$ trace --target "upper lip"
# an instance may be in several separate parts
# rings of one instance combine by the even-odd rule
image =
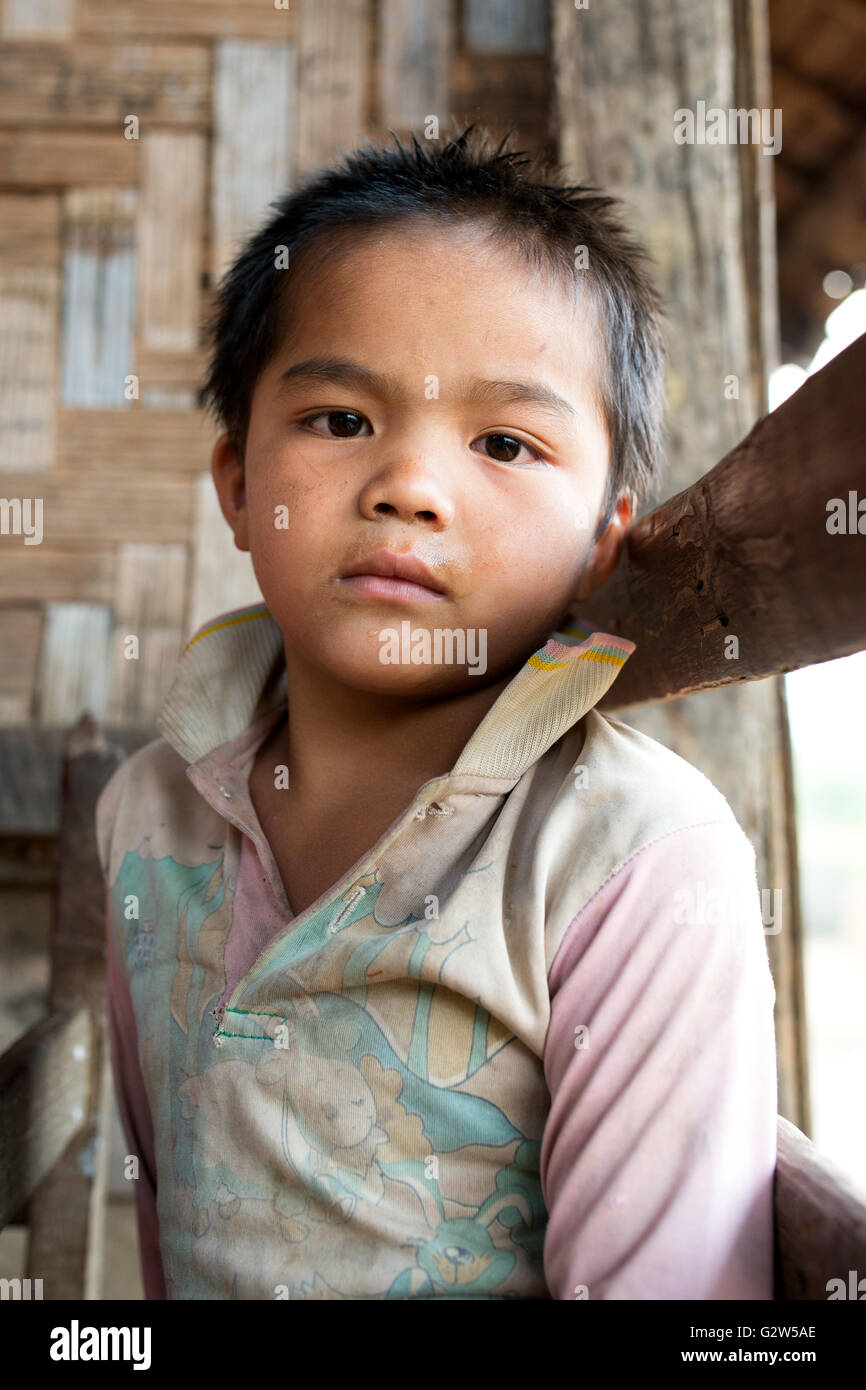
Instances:
[[[406,580],[423,586],[437,592],[444,592],[443,586],[437,582],[432,573],[418,557],[411,553],[399,554],[381,549],[347,568],[341,577],[349,577],[354,575],[367,574]]]

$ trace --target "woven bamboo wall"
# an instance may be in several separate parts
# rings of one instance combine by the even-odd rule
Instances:
[[[268,215],[268,204],[310,171],[366,139],[423,132],[431,115],[447,135],[452,117],[517,130],[520,148],[550,152],[547,3],[541,0],[158,0],[5,0],[0,29],[0,492],[11,505],[0,538],[0,724],[69,724],[85,709],[113,725],[151,722],[189,633],[213,614],[260,598],[248,556],[237,551],[219,510],[209,470],[214,429],[193,403],[203,366],[201,330],[218,279],[247,234]],[[42,543],[29,545],[15,519],[14,503],[42,503]],[[124,655],[129,635],[138,637],[138,660]]]

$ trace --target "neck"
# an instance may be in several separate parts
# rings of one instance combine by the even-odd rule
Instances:
[[[311,816],[339,806],[360,808],[408,801],[425,781],[448,773],[487,712],[523,664],[523,658],[505,674],[483,686],[444,697],[410,699],[357,690],[297,662],[286,649],[289,720],[276,731],[274,747],[282,751],[274,760],[287,764],[294,805],[302,804]]]

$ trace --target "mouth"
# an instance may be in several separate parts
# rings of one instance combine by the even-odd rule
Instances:
[[[421,600],[441,600],[446,592],[424,563],[411,553],[399,554],[381,549],[349,567],[337,579],[342,585],[368,597],[390,599],[402,602],[417,602]]]

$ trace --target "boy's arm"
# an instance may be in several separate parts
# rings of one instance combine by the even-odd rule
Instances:
[[[777,1090],[773,1010],[775,994],[768,961],[752,845],[735,821],[685,827],[662,837],[627,860],[582,909],[563,939],[550,972],[551,1019],[543,1059],[552,1103],[541,1147],[541,1179],[549,1217],[543,1267],[553,1299],[770,1300],[773,1296],[773,1180],[776,1158]]]
[[[139,1158],[139,1175],[134,1181],[137,1211],[142,1279],[146,1300],[166,1300],[166,1291],[159,1242],[153,1125],[137,1053],[137,1030],[127,982],[117,959],[110,920],[107,912],[107,1020],[109,1047],[118,1109],[129,1153]]]

